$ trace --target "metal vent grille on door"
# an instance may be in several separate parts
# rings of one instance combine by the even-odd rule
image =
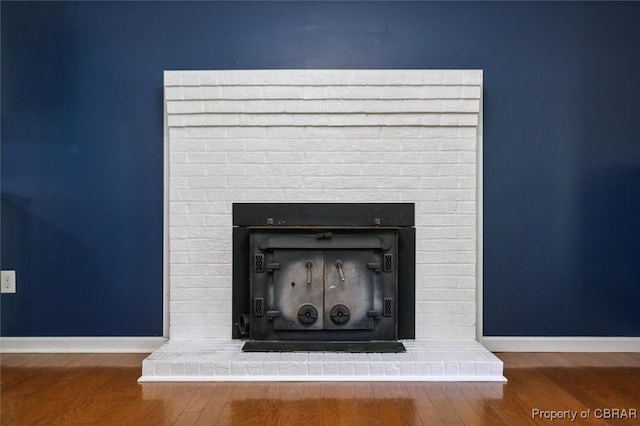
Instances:
[[[384,272],[392,272],[393,270],[394,265],[393,254],[385,254],[384,256],[383,269]]]
[[[383,316],[388,317],[392,316],[393,314],[393,298],[384,298],[383,303]]]
[[[254,259],[254,272],[259,273],[264,272],[265,270],[264,254],[255,254]]]
[[[264,298],[255,298],[254,301],[253,312],[254,316],[258,317],[262,317],[264,314]]]

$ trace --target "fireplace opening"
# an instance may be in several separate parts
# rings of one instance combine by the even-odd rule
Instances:
[[[398,340],[415,338],[415,246],[414,205],[410,203],[237,203],[233,205],[233,338],[247,339],[243,351],[338,351],[361,352],[402,352],[405,348]]]

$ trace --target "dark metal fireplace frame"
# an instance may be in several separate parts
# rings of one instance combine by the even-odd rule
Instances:
[[[252,230],[277,228],[304,229],[394,229],[397,234],[397,339],[415,339],[415,209],[413,203],[233,203],[233,285],[232,308],[232,338],[236,339],[247,338],[241,332],[243,315],[250,311],[250,237]]]

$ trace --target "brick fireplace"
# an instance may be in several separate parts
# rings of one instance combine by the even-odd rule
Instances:
[[[142,380],[385,380],[502,380],[502,363],[475,341],[477,316],[478,226],[478,152],[481,120],[482,72],[477,70],[256,70],[248,71],[165,71],[166,136],[168,147],[169,342],[144,361]],[[293,203],[415,203],[416,242],[415,289],[415,340],[406,342],[406,354],[365,354],[301,353],[264,355],[238,352],[240,343],[232,340],[232,203]]]

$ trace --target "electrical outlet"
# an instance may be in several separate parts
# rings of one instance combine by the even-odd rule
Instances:
[[[16,274],[14,270],[9,270],[5,271],[1,271],[0,284],[0,293],[16,293]]]

